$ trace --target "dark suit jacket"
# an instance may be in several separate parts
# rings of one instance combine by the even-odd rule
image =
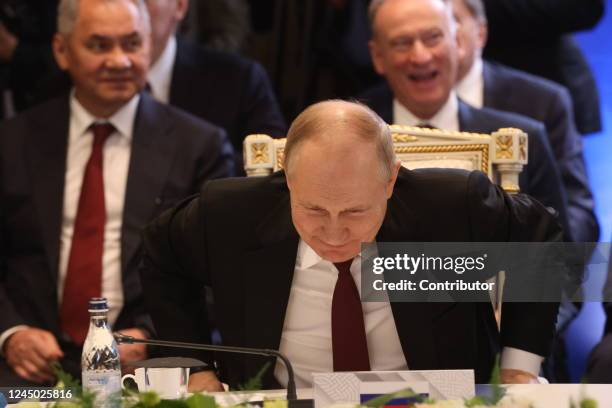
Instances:
[[[484,53],[486,57],[554,81],[567,87],[573,99],[576,124],[579,132],[583,134],[600,131],[602,126],[601,122],[599,96],[595,79],[587,61],[571,33],[594,27],[604,14],[604,0],[584,0],[579,2],[571,0],[484,0],[489,25],[489,36]]]
[[[264,133],[276,137],[284,137],[287,129],[286,124],[267,76],[262,66],[257,63],[233,54],[205,49],[178,37],[177,42],[177,51],[170,86],[169,103],[193,115],[201,118],[225,130],[234,149],[235,174],[239,175],[244,174],[242,152],[244,137],[254,133]],[[36,100],[40,102],[63,93],[72,87],[68,74],[55,72],[41,81]]]
[[[608,263],[608,275],[603,290],[603,301],[602,303],[606,317],[603,335],[601,340],[591,352],[587,362],[585,377],[590,383],[612,383],[612,263]]]
[[[67,144],[69,129],[69,98],[65,95],[36,107],[9,121],[0,124],[0,259],[0,332],[16,325],[24,324],[49,330],[61,341],[58,311],[57,286]],[[124,306],[115,324],[115,328],[143,327],[151,331],[150,320],[143,304],[139,277],[137,273],[141,245],[140,230],[149,220],[187,196],[198,192],[205,180],[231,175],[233,167],[233,152],[223,130],[171,107],[157,103],[148,95],[142,93],[135,121],[123,214],[121,245],[121,259]]]
[[[179,38],[170,91],[170,103],[192,114],[205,119],[226,130],[236,153],[236,164],[239,174],[243,174],[242,159],[242,143],[247,134],[264,133],[276,137],[284,137],[287,128],[267,76],[260,64],[235,55],[206,49],[195,45]]]
[[[519,180],[521,191],[534,197],[545,205],[553,208],[559,212],[559,219],[565,230],[569,232],[569,224],[567,216],[567,196],[560,177],[559,170],[555,163],[550,145],[543,125],[523,116],[507,112],[500,112],[489,108],[475,109],[460,101],[459,106],[459,126],[461,131],[484,133],[490,133],[504,127],[513,127],[520,128],[528,134],[528,163],[520,175]],[[359,99],[372,109],[388,123],[393,123],[392,92],[386,83],[373,88],[361,95]]]
[[[144,232],[145,254],[142,274],[145,297],[160,338],[199,342],[209,341],[209,334],[205,330],[205,311],[196,307],[201,285],[211,285],[215,298],[215,307],[224,344],[278,349],[289,296],[299,239],[291,219],[289,195],[284,174],[279,172],[264,178],[229,179],[209,183],[198,197],[188,200],[151,223]],[[412,171],[402,169],[389,202],[385,218],[376,238],[376,242],[429,241],[526,241],[561,238],[560,228],[548,211],[535,201],[521,194],[511,199],[490,183],[482,173],[435,169]],[[502,345],[546,355],[554,327],[556,305],[541,305],[537,307],[517,303],[504,305],[504,315],[500,341],[489,301],[483,303],[439,304],[392,303],[392,309],[404,354],[411,369],[475,368],[477,382],[488,381],[496,350]],[[263,360],[218,354],[226,380],[233,386],[254,375],[261,366]],[[268,370],[264,385],[273,388],[272,370]]]
[[[597,242],[599,238],[599,228],[594,209],[594,200],[590,189],[583,155],[582,140],[574,125],[571,100],[567,91],[562,87],[550,81],[495,63],[485,62],[483,71],[484,83],[484,106],[503,111],[514,112],[534,119],[545,124],[551,147],[560,171],[562,180],[568,196],[568,214],[570,229],[573,240],[581,242]]]

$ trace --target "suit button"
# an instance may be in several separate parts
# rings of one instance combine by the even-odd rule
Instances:
[[[156,197],[155,200],[155,204],[157,205],[161,205],[162,203],[162,199],[160,197]]]

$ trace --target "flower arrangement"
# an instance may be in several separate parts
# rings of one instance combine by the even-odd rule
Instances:
[[[421,396],[409,388],[372,399],[361,406],[350,404],[337,404],[331,408],[379,408],[396,399],[410,398],[416,400],[414,408],[535,408],[529,400],[519,397],[506,395],[506,391],[500,384],[500,367],[496,363],[491,378],[491,393],[487,396],[477,396],[467,399],[437,401]],[[124,390],[121,401],[118,405],[122,408],[223,408],[216,403],[214,396],[200,393],[193,394],[186,398],[175,400],[163,400],[157,393],[149,391],[143,392]],[[49,408],[94,408],[95,394],[84,390],[79,382],[56,365],[53,369],[58,379],[57,387],[73,390],[73,399],[66,401],[59,401],[45,407]],[[256,390],[261,390],[261,380],[269,364],[267,364],[251,379],[238,389],[245,391]],[[579,401],[570,401],[569,408],[598,408],[597,401],[582,395]],[[264,401],[263,408],[287,408],[287,401],[281,400]],[[30,401],[18,403],[19,408],[42,408],[41,402]],[[237,407],[250,407],[247,401],[234,406]]]

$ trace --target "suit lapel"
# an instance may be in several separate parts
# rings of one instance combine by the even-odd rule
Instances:
[[[391,307],[401,345],[409,368],[418,369],[429,367],[437,360],[434,332],[434,318],[437,313],[435,305],[411,302],[390,302]],[[425,228],[419,224],[417,216],[408,203],[402,200],[394,194],[389,201],[385,219],[376,238],[377,242],[402,242],[421,241],[427,236]]]
[[[291,288],[299,239],[298,235],[292,223],[290,209],[288,193],[283,193],[275,206],[257,228],[257,233],[261,246],[245,254],[244,265],[245,286],[247,289],[245,299],[245,334],[246,344],[251,347],[267,348],[278,350]],[[247,372],[254,373],[261,367],[258,361],[251,359],[246,363],[248,368]],[[273,367],[266,374],[268,384],[272,381]]]
[[[142,93],[135,121],[124,206],[122,227],[121,260],[122,271],[126,271],[139,247],[140,239],[140,230],[151,218],[155,212],[155,207],[163,203],[161,195],[176,149],[176,144],[171,135],[171,130],[174,125],[173,118],[163,109],[146,93]],[[124,292],[128,293],[128,289],[124,286]],[[126,275],[124,272],[123,277],[125,282]]]
[[[478,132],[479,126],[475,122],[473,117],[476,110],[468,105],[463,101],[459,100],[458,112],[459,118],[459,130],[462,131]]]
[[[495,102],[498,96],[494,93],[495,89],[492,85],[494,80],[494,68],[487,62],[483,60],[483,106],[496,106]]]
[[[35,117],[26,136],[30,140],[26,142],[28,166],[31,172],[33,196],[37,210],[41,232],[53,281],[57,281],[58,275],[61,227],[62,221],[66,161],[69,125],[69,109],[68,94],[52,103],[44,118]],[[50,118],[56,118],[56,120],[47,120]]]
[[[377,95],[373,98],[370,104],[371,108],[388,124],[393,124],[395,120],[393,116],[393,101],[394,97],[392,91],[386,82],[380,86],[377,91]]]

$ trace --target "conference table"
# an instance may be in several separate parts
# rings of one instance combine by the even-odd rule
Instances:
[[[507,390],[507,395],[520,396],[532,402],[534,408],[569,408],[571,399],[577,402],[582,395],[598,401],[598,408],[612,408],[612,384],[518,384],[504,386]],[[218,403],[223,406],[229,406],[248,401],[261,401],[265,399],[284,399],[286,395],[286,390],[268,390],[262,391],[218,393],[213,393]],[[298,389],[298,399],[313,399],[313,389]],[[486,392],[486,386],[477,385],[477,393]]]
[[[520,396],[532,402],[532,408],[570,408],[570,400],[578,401],[582,395],[586,396],[598,402],[598,408],[612,408],[612,384],[531,384],[527,385],[506,385],[507,395]],[[286,390],[265,390],[261,391],[222,392],[212,393],[219,405],[228,407],[247,402],[256,402],[265,400],[283,400],[286,396]],[[300,402],[299,407],[308,407],[313,405],[305,401],[313,399],[313,389],[298,389],[297,391]],[[477,385],[477,393],[486,393],[486,385]],[[18,407],[20,404],[9,404],[9,407]],[[41,407],[48,406],[48,403],[41,403]]]

